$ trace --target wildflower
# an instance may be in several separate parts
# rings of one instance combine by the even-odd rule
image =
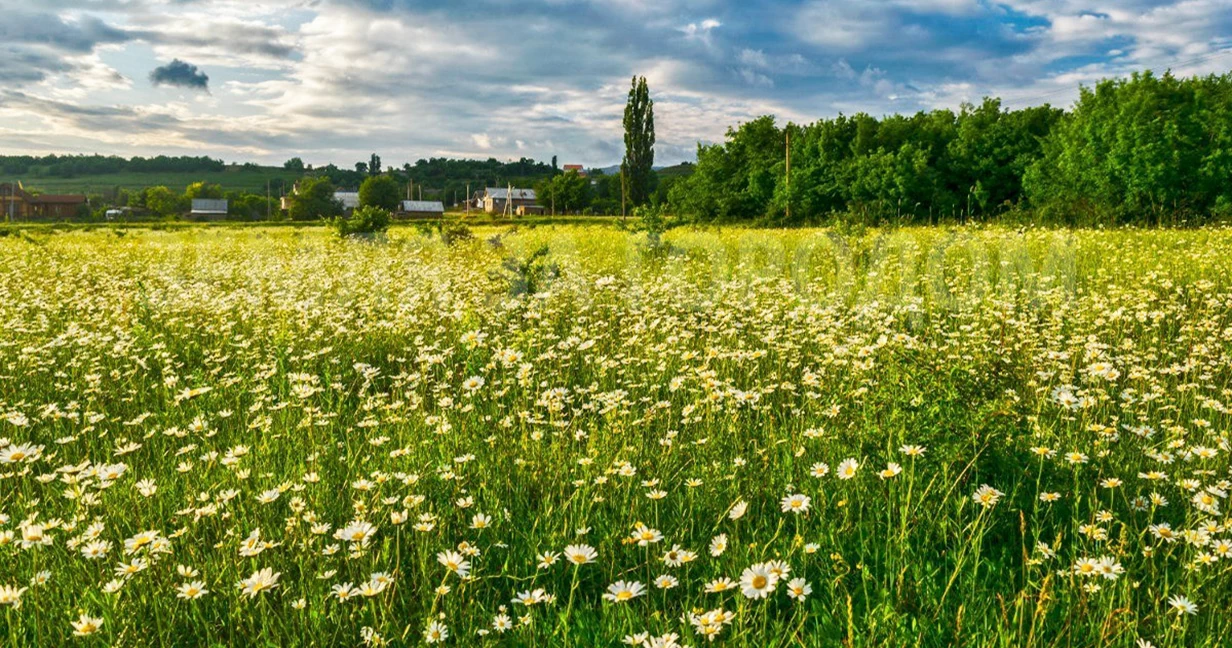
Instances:
[[[748,506],[748,503],[743,500],[739,500],[733,505],[728,514],[729,519],[733,521],[737,520],[744,516]]]
[[[424,642],[431,644],[444,642],[449,636],[449,630],[445,625],[437,621],[432,621],[427,627],[424,632]]]
[[[1179,595],[1175,595],[1169,598],[1168,602],[1170,606],[1178,615],[1182,614],[1191,615],[1196,614],[1198,610],[1198,606],[1185,596]]]
[[[771,571],[766,564],[755,564],[744,570],[740,581],[742,593],[745,597],[752,599],[764,598],[774,591],[778,581],[778,575]]]
[[[177,587],[177,597],[186,600],[194,600],[206,595],[208,592],[203,581],[194,581],[193,582],[185,583]]]
[[[74,636],[87,636],[95,633],[100,630],[104,622],[102,618],[91,617],[83,613],[79,617],[77,621],[70,622],[74,630]]]
[[[709,552],[712,557],[719,557],[726,551],[728,544],[728,539],[726,534],[720,534],[711,539],[709,546]]]
[[[437,560],[441,565],[445,566],[448,571],[456,573],[460,578],[466,578],[469,573],[471,563],[464,559],[462,555],[454,551],[445,551],[437,554]]]
[[[738,585],[728,577],[720,577],[709,582],[705,585],[704,590],[707,593],[719,593],[734,588]]]
[[[806,513],[810,508],[811,498],[806,495],[800,494],[792,494],[784,497],[780,503],[782,511],[797,514]]]
[[[670,589],[679,585],[678,579],[670,575],[659,575],[653,582],[655,586],[660,589]]]
[[[570,545],[564,548],[564,554],[567,560],[575,565],[581,565],[595,562],[597,558],[597,553],[594,548],[588,545]]]
[[[23,587],[19,588],[15,586],[7,585],[0,585],[0,605],[8,605],[15,609],[20,608],[21,604],[21,596],[29,588]]]
[[[635,582],[617,581],[609,586],[603,598],[612,602],[619,603],[626,602],[645,593],[645,588],[643,584],[639,582]]]
[[[860,465],[855,458],[848,458],[839,464],[837,474],[840,479],[845,480],[852,479],[856,474]]]
[[[887,467],[878,473],[879,477],[883,480],[893,478],[902,472],[902,468],[898,463],[890,462]]]
[[[811,585],[803,578],[795,578],[788,582],[787,587],[787,593],[790,598],[802,602],[812,593]]]
[[[264,592],[277,588],[281,573],[274,573],[271,568],[266,568],[254,572],[250,577],[239,582],[236,586],[241,590],[243,595],[252,598]]]
[[[973,501],[986,509],[995,506],[1004,495],[1002,492],[986,484],[979,487],[972,496]]]
[[[920,457],[925,453],[926,449],[925,447],[917,445],[903,445],[898,449],[901,453],[909,457]]]

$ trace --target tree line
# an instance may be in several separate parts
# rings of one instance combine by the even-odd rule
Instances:
[[[0,174],[14,176],[70,178],[80,176],[110,174],[126,172],[153,173],[216,172],[226,169],[223,161],[206,157],[177,156],[173,157],[161,155],[149,158],[141,157],[124,158],[117,156],[87,155],[60,155],[52,154],[45,156],[11,155],[0,155]]]
[[[838,217],[868,223],[925,223],[996,218],[1015,211],[1033,220],[1078,224],[1201,222],[1232,217],[1232,74],[1185,78],[1143,72],[1126,79],[1108,79],[1082,91],[1069,112],[1046,105],[1009,111],[994,97],[956,111],[938,110],[877,118],[863,113],[779,127],[772,117],[762,117],[728,130],[724,143],[699,146],[696,172],[671,188],[665,209],[680,219],[695,222],[755,221],[767,224],[802,224]]]

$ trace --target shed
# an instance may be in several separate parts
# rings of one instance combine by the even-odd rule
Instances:
[[[399,214],[401,216],[413,218],[435,218],[443,216],[445,209],[443,203],[439,201],[408,201],[401,202]]]

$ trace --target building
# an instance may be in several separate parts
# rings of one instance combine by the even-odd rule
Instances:
[[[566,174],[571,171],[576,172],[579,176],[586,177],[587,173],[583,165],[577,164],[567,164],[563,166],[563,170]]]
[[[525,207],[537,206],[537,198],[534,189],[504,188],[486,188],[482,199],[483,209],[488,214],[504,214],[508,204],[510,213],[515,213],[518,207]]]
[[[228,201],[220,199],[192,199],[191,214],[195,216],[224,216],[228,214]]]
[[[439,201],[414,201],[408,200],[401,202],[398,216],[408,218],[439,218],[443,216],[445,209],[443,203]]]
[[[88,203],[85,195],[64,195],[48,194],[36,195],[26,192],[20,183],[0,183],[0,218],[13,221],[30,220],[59,220],[76,217]]]
[[[351,211],[359,207],[359,193],[356,191],[335,191],[334,197],[342,206],[344,211]]]
[[[516,208],[515,214],[518,216],[537,215],[542,215],[546,214],[546,210],[543,206],[537,205],[523,205]]]

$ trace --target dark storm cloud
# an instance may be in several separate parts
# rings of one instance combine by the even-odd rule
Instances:
[[[150,81],[155,85],[164,85],[208,91],[209,77],[196,66],[175,58],[171,63],[155,68],[149,75]]]

